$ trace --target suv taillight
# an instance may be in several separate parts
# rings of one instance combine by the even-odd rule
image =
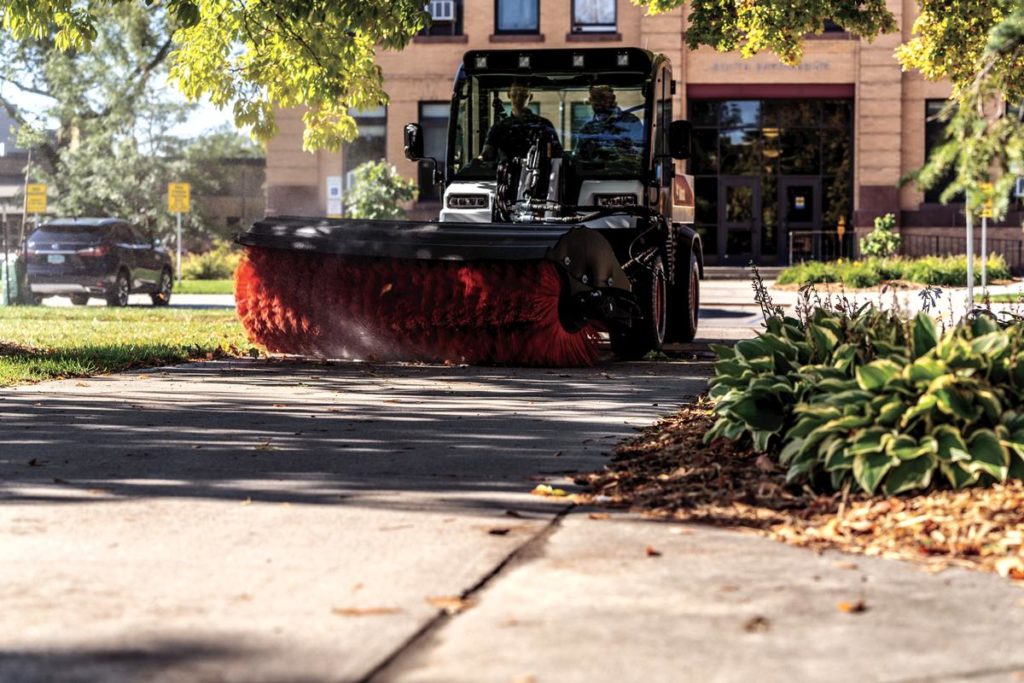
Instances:
[[[77,250],[76,252],[79,256],[94,257],[100,257],[106,255],[109,251],[109,246],[105,244],[95,246]]]

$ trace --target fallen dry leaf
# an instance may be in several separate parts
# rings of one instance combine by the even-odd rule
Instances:
[[[851,614],[860,613],[867,611],[867,607],[863,600],[858,600],[854,601],[840,601],[837,605],[837,609],[842,612]]]
[[[339,616],[354,617],[373,616],[377,616],[393,614],[401,612],[401,609],[394,607],[369,607],[365,608],[349,607],[333,607],[331,610],[332,614]]]
[[[1024,579],[1024,558],[1017,556],[1003,557],[995,562],[995,568],[998,574],[1003,577],[1018,580]]]
[[[606,520],[610,518],[610,513],[588,513],[588,518],[592,520]]]
[[[507,527],[496,527],[488,530],[489,535],[503,536],[508,534],[511,529]]]
[[[242,500],[240,504],[244,506],[252,505],[252,501],[250,497],[245,498],[247,499]]]
[[[651,557],[658,557],[662,555],[661,551],[657,550],[652,545],[648,545],[645,550],[646,556]]]
[[[765,617],[757,615],[747,620],[744,624],[744,630],[751,633],[768,631],[770,628],[770,621]]]
[[[647,516],[689,522],[701,522],[743,529],[780,541],[819,552],[831,549],[853,554],[911,560],[935,572],[953,566],[1000,572],[1008,577],[1024,579],[1024,568],[1017,570],[1017,557],[1024,558],[1024,480],[960,490],[940,489],[886,499],[858,494],[820,494],[786,483],[784,468],[775,466],[769,470],[762,454],[725,440],[705,445],[702,438],[714,422],[710,403],[702,398],[615,448],[613,462],[600,472],[575,477],[576,483],[588,487],[579,502],[642,512]]]
[[[464,598],[457,596],[433,596],[426,599],[428,603],[435,607],[444,611],[449,615],[453,615],[458,614],[474,606],[476,601],[470,598]]]
[[[545,497],[564,497],[568,495],[566,491],[562,489],[553,487],[546,484],[538,484],[531,492],[530,494]]]
[[[858,568],[858,566],[856,563],[847,561],[837,561],[833,563],[833,567],[837,569],[850,570],[854,570]]]

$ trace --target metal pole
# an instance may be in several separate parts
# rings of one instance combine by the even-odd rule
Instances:
[[[8,243],[7,210],[6,203],[1,203],[0,207],[2,207],[2,212],[3,232],[2,236],[3,242],[4,274],[4,297],[6,306],[10,306],[11,274],[11,264],[9,256]]]
[[[792,232],[788,232],[787,235],[789,244],[788,245],[788,252],[789,256],[787,265],[793,265],[793,236]]]
[[[25,231],[27,220],[27,187],[29,180],[32,158],[32,148],[30,147],[28,151],[27,163],[25,169],[25,174],[23,186],[23,191],[24,199],[22,217],[19,240],[19,245],[24,241],[25,235]]]
[[[974,296],[974,264],[973,231],[972,218],[968,195],[965,202],[966,222],[966,240],[967,272],[967,289],[966,310],[968,313],[973,310]]]
[[[176,269],[177,273],[177,282],[180,287],[181,275],[182,267],[181,269],[182,257],[182,215],[180,211],[176,214],[177,218],[177,265]]]
[[[981,284],[984,294],[987,290],[987,215],[983,210],[981,222]]]

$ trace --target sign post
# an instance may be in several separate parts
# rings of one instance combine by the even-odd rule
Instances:
[[[974,259],[973,236],[973,228],[969,194],[968,192],[965,203],[966,223],[966,244],[967,286],[966,311],[969,314],[974,309]]]
[[[190,210],[190,183],[168,183],[168,212],[176,214],[177,220],[176,241],[177,251],[177,256],[176,267],[178,284],[180,285],[181,279],[182,245],[182,213],[188,213]]]
[[[980,188],[984,197],[984,201],[981,212],[981,217],[982,221],[981,226],[981,284],[983,292],[987,292],[987,219],[993,217],[993,187],[992,183],[981,183]]]

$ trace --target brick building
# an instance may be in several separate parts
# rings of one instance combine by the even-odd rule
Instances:
[[[347,174],[364,160],[385,157],[409,177],[420,177],[421,197],[412,210],[413,215],[436,218],[439,202],[425,175],[403,156],[402,128],[406,122],[420,121],[425,131],[427,153],[442,157],[452,80],[464,50],[493,49],[637,46],[669,56],[677,83],[676,118],[689,118],[695,126],[695,156],[687,164],[696,182],[698,228],[704,236],[708,264],[744,264],[752,259],[763,264],[785,263],[790,257],[833,257],[839,249],[834,234],[841,221],[863,233],[876,215],[896,213],[907,250],[916,253],[962,249],[963,206],[937,204],[941,188],[924,193],[899,181],[904,174],[921,166],[942,125],[930,120],[951,92],[948,82],[929,83],[916,73],[903,73],[893,54],[897,45],[909,38],[916,10],[914,0],[887,0],[902,30],[869,42],[855,38],[833,24],[807,39],[802,64],[786,67],[771,53],[749,59],[705,48],[690,52],[683,43],[684,9],[651,18],[627,0],[434,0],[428,4],[436,21],[403,52],[378,55],[391,101],[387,108],[359,113],[361,138],[338,153],[301,151],[301,111],[280,112],[280,135],[267,146],[267,211],[272,214],[338,214]],[[1020,253],[1020,213],[1013,212],[1005,225],[990,230],[991,244],[1015,261]],[[857,236],[849,229],[842,253],[850,254]]]

